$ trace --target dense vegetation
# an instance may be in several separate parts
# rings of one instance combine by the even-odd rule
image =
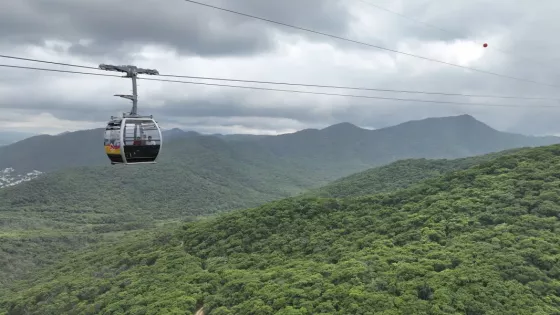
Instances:
[[[334,181],[322,187],[305,193],[304,196],[329,197],[337,198],[368,195],[383,192],[393,191],[397,189],[404,188],[417,183],[422,180],[439,176],[445,173],[468,168],[480,163],[488,161],[500,156],[516,152],[519,149],[513,149],[484,155],[466,158],[448,160],[446,159],[435,160],[421,159],[408,159],[395,162],[385,166],[374,168],[345,177]]]
[[[99,164],[103,158],[107,159],[102,148],[102,144],[104,133],[104,129],[94,129],[92,130],[83,130],[54,136],[48,135],[37,135],[0,148],[0,170],[11,167],[20,172],[26,172],[38,170],[43,172],[78,166],[91,165]]]
[[[139,167],[110,166],[101,148],[102,129],[80,131],[54,136],[37,136],[0,149],[0,166],[12,166],[21,171],[36,169],[49,171],[37,180],[0,191],[0,241],[0,286],[5,284],[40,266],[56,261],[57,257],[67,251],[85,248],[106,238],[98,234],[153,228],[159,223],[171,220],[191,220],[195,217],[229,210],[256,206],[266,202],[294,195],[325,184],[337,178],[400,158],[464,156],[497,148],[552,141],[548,138],[532,138],[498,132],[468,116],[458,116],[406,123],[398,126],[372,131],[359,128],[350,124],[339,124],[320,130],[306,130],[289,135],[260,137],[247,135],[207,136],[175,129],[165,132],[166,144],[158,164]],[[324,190],[335,192],[333,186],[346,187],[339,192],[370,193],[402,187],[447,170],[447,166],[419,166],[400,164],[382,170],[371,178],[367,175],[361,181],[350,179],[356,185],[346,186],[345,179]],[[472,142],[473,135],[487,141]],[[368,183],[374,181],[382,182],[382,186]],[[419,135],[425,136],[422,141],[415,139]],[[79,148],[68,143],[80,143]],[[364,184],[365,190],[355,189]],[[399,171],[390,176],[387,172]]]
[[[194,312],[202,305],[208,314],[543,314],[560,314],[560,146],[554,146],[522,150],[473,167],[426,180],[409,188],[389,193],[343,199],[313,198],[292,198],[274,202],[257,208],[227,213],[214,218],[185,224],[177,233],[161,232],[151,238],[131,239],[118,245],[83,254],[43,272],[39,281],[23,282],[1,298],[0,307],[7,314],[182,314]]]
[[[164,158],[161,164],[140,167],[102,166],[73,168],[43,175],[33,181],[0,190],[0,287],[38,267],[55,261],[59,255],[69,250],[83,249],[104,239],[103,233],[155,228],[157,224],[175,220],[191,220],[195,217],[232,209],[251,207],[273,200],[293,195],[322,181],[292,165],[274,157],[241,145],[234,148],[216,137],[197,137],[177,141],[167,146],[167,150],[174,153]]]
[[[265,162],[277,159],[247,149],[237,152],[222,141],[211,137],[176,141],[170,149],[184,157],[178,161],[140,168],[123,168],[114,166],[77,168],[51,173],[29,183],[0,191],[0,241],[0,285],[6,285],[38,268],[53,263],[69,250],[87,249],[91,246],[114,238],[119,232],[143,229],[155,229],[158,224],[181,220],[194,220],[199,216],[232,209],[256,206],[272,200],[296,194],[319,180],[280,160],[275,163]],[[490,159],[497,154],[492,155],[447,161],[420,160],[396,162],[386,167],[376,168],[348,177],[327,186],[318,192],[332,192],[334,197],[343,196],[342,191],[360,195],[381,191],[379,184],[387,190],[412,184],[441,172],[469,166]],[[179,150],[196,151],[196,155],[188,155]]]

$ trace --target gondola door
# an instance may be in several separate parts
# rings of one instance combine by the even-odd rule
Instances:
[[[161,133],[158,126],[152,119],[140,118],[126,118],[123,122],[123,131],[122,131],[124,146],[124,152],[126,164],[150,163],[154,163],[159,153],[161,145]]]

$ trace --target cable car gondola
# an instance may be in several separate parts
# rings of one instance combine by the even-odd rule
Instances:
[[[155,163],[161,149],[161,131],[156,121],[150,117],[130,117],[116,118],[112,117],[107,125],[105,133],[105,151],[112,164],[126,164]]]
[[[123,114],[122,118],[112,116],[106,127],[104,139],[105,152],[109,158],[112,164],[136,164],[155,163],[161,151],[162,143],[162,134],[159,126],[152,116],[141,116],[137,114],[137,97],[136,78],[138,73],[151,74],[158,74],[157,70],[141,69],[131,66],[113,66],[101,64],[99,67],[104,70],[125,72],[127,77],[132,78],[133,88],[133,95],[114,95],[132,100],[133,104],[131,112]]]

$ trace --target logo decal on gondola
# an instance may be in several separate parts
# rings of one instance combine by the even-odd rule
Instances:
[[[117,141],[113,142],[115,143],[110,143],[104,147],[107,154],[120,154],[120,149],[121,147],[119,142]]]

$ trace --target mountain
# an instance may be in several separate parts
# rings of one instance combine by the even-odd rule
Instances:
[[[212,218],[185,224],[177,231],[164,230],[140,237],[124,238],[122,243],[112,246],[103,246],[86,253],[77,253],[67,260],[42,272],[39,280],[23,282],[0,297],[0,309],[9,314],[48,314],[147,313],[191,314],[202,308],[206,314],[548,314],[560,313],[560,266],[557,262],[560,249],[560,170],[560,145],[520,150],[466,169],[445,174],[393,192],[345,199],[317,198],[290,198],[251,209],[231,212]]]
[[[291,161],[300,168],[323,174],[323,180],[328,181],[373,167],[408,158],[457,158],[478,155],[520,147],[539,146],[560,143],[560,137],[535,137],[506,133],[495,130],[468,115],[434,118],[408,122],[395,126],[374,130],[363,129],[348,123],[337,124],[321,130],[307,129],[295,133],[272,136],[228,135],[219,137],[241,146],[251,143],[258,144],[261,151]],[[0,170],[10,167],[19,172],[27,172],[35,170],[46,172],[78,166],[107,165],[108,161],[102,149],[103,129],[95,129],[68,133],[56,136],[37,136],[0,148]],[[164,143],[170,143],[178,139],[198,137],[211,138],[192,132],[185,132],[179,129],[165,131]],[[166,148],[161,155],[169,154]]]
[[[31,137],[5,147],[0,148],[0,169],[7,168],[12,168],[19,172],[30,172],[36,170],[43,172],[49,172],[67,168],[84,166],[107,165],[108,160],[102,148],[104,132],[104,128],[98,128],[96,129],[84,130],[73,132],[66,132],[56,135],[40,135]],[[172,141],[178,139],[196,137],[201,135],[192,131],[186,132],[179,129],[171,129],[163,132],[164,139]]]
[[[263,203],[299,194],[309,189],[317,188],[335,179],[403,158],[472,154],[476,141],[464,141],[457,146],[441,140],[438,134],[451,134],[455,125],[447,121],[470,121],[464,129],[481,137],[481,143],[496,133],[494,147],[502,147],[505,138],[512,137],[517,140],[506,145],[540,144],[543,139],[501,133],[489,128],[485,128],[468,117],[450,117],[416,122],[379,130],[366,130],[347,123],[339,124],[320,130],[307,129],[293,134],[231,141],[217,137],[192,134],[167,141],[158,164],[126,167],[109,165],[100,143],[104,129],[87,130],[52,136],[36,136],[0,149],[0,167],[13,166],[12,176],[22,176],[36,169],[45,172],[35,179],[15,186],[0,189],[0,225],[3,230],[0,234],[0,265],[8,267],[0,269],[0,279],[11,281],[36,267],[51,263],[57,259],[55,253],[82,249],[99,240],[100,235],[119,235],[122,231],[150,229],[171,221],[186,220],[230,210],[257,206]],[[411,184],[444,171],[448,167],[442,166],[431,172],[431,167],[419,167],[415,170],[401,168],[401,175],[395,174],[395,182],[386,182],[389,175],[382,170],[380,179],[386,181],[380,186],[365,186],[359,193],[382,191]],[[408,141],[410,133],[419,133],[421,129],[430,130],[434,124],[433,137],[420,139],[433,150],[424,150],[420,147],[397,145]],[[42,259],[47,251],[48,259]]]
[[[252,143],[233,144],[211,136],[198,136],[171,141],[166,147],[167,154],[161,156],[161,163],[149,165],[137,166],[106,165],[102,166],[76,167],[44,174],[35,180],[21,185],[0,190],[0,207],[11,208],[17,206],[36,206],[47,210],[52,204],[55,208],[60,206],[72,209],[79,207],[115,212],[106,205],[114,207],[129,206],[134,212],[147,211],[153,215],[173,215],[168,209],[178,209],[191,215],[206,214],[225,209],[251,206],[277,198],[290,196],[309,187],[320,185],[317,176],[267,152]]]
[[[47,172],[60,169],[65,168],[89,165],[98,165],[107,160],[103,147],[104,128],[97,128],[99,129],[85,130],[65,133],[53,136],[51,135],[40,135],[31,137],[4,147],[0,147],[0,169],[13,168],[16,172],[23,173],[35,171]]]
[[[486,162],[501,156],[513,153],[521,149],[513,149],[484,155],[466,158],[430,160],[426,159],[412,159],[400,160],[384,166],[374,168],[345,177],[334,181],[322,187],[307,192],[302,196],[311,197],[309,196],[338,198],[342,198],[374,194],[383,192],[387,192],[402,188],[406,188],[423,180],[436,177],[449,172],[465,169],[481,163]]]
[[[310,129],[260,140],[260,144],[279,156],[299,161],[302,167],[308,167],[318,171],[336,173],[336,177],[341,177],[373,167],[403,159],[416,158],[443,159],[457,158],[480,155],[514,148],[540,146],[560,143],[560,137],[536,137],[500,132],[468,115],[432,118],[403,123],[395,126],[374,130],[363,129],[348,123],[339,124],[320,130]]]
[[[66,132],[56,135],[42,135],[34,136],[4,147],[0,147],[0,169],[11,168],[20,173],[30,172],[36,170],[43,172],[49,172],[67,168],[83,166],[106,165],[108,160],[105,154],[102,146],[104,134],[104,128],[95,128],[97,129],[84,130],[73,132]],[[192,131],[186,132],[180,129],[176,129],[167,130],[162,132],[164,140],[171,140],[201,136],[200,134]]]

